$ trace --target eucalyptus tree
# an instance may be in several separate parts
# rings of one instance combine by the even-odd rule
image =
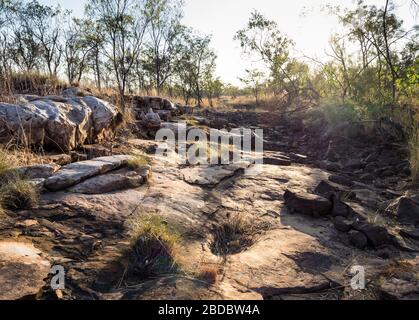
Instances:
[[[211,36],[203,36],[190,29],[185,29],[182,35],[182,42],[181,58],[177,66],[176,72],[178,80],[182,88],[186,104],[189,102],[190,98],[194,98],[199,106],[202,104],[205,91],[205,79],[214,72],[215,68],[216,55],[214,51],[210,46],[211,40]]]
[[[144,37],[149,21],[149,17],[145,13],[147,2],[146,0],[89,0],[86,9],[87,16],[93,18],[103,32],[103,47],[102,52],[111,65],[113,75],[117,84],[118,89],[122,104],[124,105],[124,97],[126,93],[127,85],[134,66],[140,55],[142,49]]]
[[[152,75],[155,87],[159,94],[166,81],[175,73],[175,67],[178,62],[181,49],[181,35],[184,28],[181,24],[181,20],[183,16],[183,10],[184,0],[148,0],[146,8],[146,14],[149,18],[148,35],[147,49],[145,52],[145,59],[143,65],[146,70]]]
[[[295,74],[292,73],[294,69],[291,64],[295,64],[296,61],[290,55],[290,51],[294,45],[293,41],[280,31],[276,22],[268,19],[257,11],[253,11],[245,28],[238,31],[234,37],[234,40],[238,41],[244,53],[252,57],[256,56],[258,60],[264,62],[270,72],[271,82],[275,89],[278,93],[286,90],[288,94],[288,101],[290,104],[294,97],[298,96],[301,90],[300,86],[301,78],[296,79]]]

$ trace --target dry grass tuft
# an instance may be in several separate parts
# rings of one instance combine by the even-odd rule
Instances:
[[[130,169],[136,170],[148,165],[151,165],[151,160],[148,156],[143,153],[137,151],[131,154],[127,164]]]
[[[146,278],[157,275],[171,272],[177,269],[177,254],[180,237],[177,232],[169,227],[167,223],[157,216],[150,215],[137,221],[132,227],[132,249],[128,256],[129,261],[127,270],[129,275],[141,278]]]
[[[235,254],[243,251],[254,243],[254,237],[257,231],[247,218],[240,214],[232,215],[225,221],[216,227],[213,232],[213,240],[211,247],[212,252],[219,255]]]
[[[218,275],[220,271],[220,267],[218,265],[212,264],[210,265],[205,265],[201,267],[199,271],[198,278],[201,279],[207,283],[211,285],[212,285],[216,284],[218,279]]]
[[[12,210],[28,209],[36,205],[38,201],[38,192],[34,186],[29,182],[20,178],[16,176],[7,181],[0,189],[0,202],[4,208]]]
[[[9,155],[2,149],[0,149],[0,177],[4,176],[6,173],[10,172],[13,168],[13,166]]]

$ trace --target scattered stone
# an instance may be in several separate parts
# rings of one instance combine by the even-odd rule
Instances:
[[[342,185],[352,188],[354,184],[352,180],[343,176],[335,175],[330,175],[328,179],[329,179],[329,181]]]
[[[397,220],[403,223],[418,224],[419,224],[419,202],[416,201],[411,198],[407,197],[402,197],[397,200]]]
[[[333,207],[331,215],[337,217],[337,216],[344,217],[348,217],[354,214],[354,213],[351,207],[345,203],[340,200],[338,196],[334,195],[332,197]]]
[[[160,129],[161,125],[161,120],[160,116],[156,113],[150,108],[147,114],[143,113],[141,113],[140,118],[141,124],[147,128],[150,129],[156,129],[156,130]]]
[[[368,240],[366,236],[362,233],[358,231],[354,230],[350,230],[352,231],[349,231],[349,237],[351,244],[352,244],[359,249],[363,249],[367,246]]]
[[[114,155],[116,156],[105,157],[74,163],[63,167],[52,176],[47,179],[44,184],[47,189],[53,191],[63,190],[91,177],[108,172],[126,165],[130,157],[126,155]]]
[[[285,205],[289,208],[297,212],[304,214],[315,216],[323,216],[329,214],[332,208],[332,203],[327,199],[323,197],[317,195],[299,192],[293,192],[287,189],[284,194]]]
[[[87,155],[87,159],[94,159],[94,158],[110,156],[112,155],[112,151],[108,148],[105,147],[101,145],[84,145],[83,148],[84,153]]]
[[[328,163],[326,166],[326,170],[333,172],[338,172],[342,170],[341,166],[337,163]]]
[[[30,297],[34,297],[41,289],[44,285],[44,280],[48,275],[50,271],[50,263],[40,256],[41,251],[37,250],[33,245],[21,242],[5,241],[0,241],[0,300],[13,300]]]
[[[70,152],[71,162],[69,163],[76,162],[84,161],[88,160],[88,156],[85,154],[74,151],[72,151]]]
[[[403,229],[400,231],[400,235],[404,237],[410,238],[415,240],[419,240],[419,229]]]
[[[352,223],[350,220],[346,219],[343,217],[337,216],[339,217],[334,218],[333,223],[334,223],[334,227],[339,231],[343,232],[347,232],[351,230],[352,228]]]
[[[357,195],[353,192],[348,190],[340,185],[336,184],[332,182],[328,182],[323,180],[319,183],[314,191],[318,194],[324,197],[329,198],[333,195],[337,195],[340,198],[355,199]]]
[[[353,224],[353,228],[358,231],[362,232],[367,238],[369,243],[375,248],[377,248],[383,245],[385,245],[390,244],[391,238],[390,234],[388,232],[385,227],[369,224],[371,223],[361,222],[356,222]]]
[[[358,159],[352,159],[348,161],[345,166],[345,169],[349,171],[361,169],[362,169],[366,166]]]

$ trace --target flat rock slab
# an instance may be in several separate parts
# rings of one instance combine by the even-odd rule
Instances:
[[[100,194],[113,192],[115,191],[133,188],[137,188],[146,182],[149,176],[151,171],[149,167],[143,167],[145,168],[135,171],[124,170],[120,172],[111,173],[91,178],[68,189],[71,193],[92,194]]]
[[[248,167],[249,163],[245,163],[242,165],[236,165],[214,166],[199,166],[191,168],[187,168],[180,170],[183,175],[185,181],[191,184],[202,185],[215,185],[219,184],[223,180],[233,176],[238,170],[242,170]]]
[[[44,285],[44,280],[48,275],[50,271],[50,263],[40,256],[40,251],[35,248],[32,244],[9,241],[0,241],[0,300],[13,300],[37,294]]]
[[[87,179],[110,171],[121,167],[127,164],[129,157],[128,155],[114,155],[116,156],[103,157],[85,161],[73,163],[63,167],[57,172],[46,180],[44,186],[51,191],[57,191],[65,189],[77,184]]]

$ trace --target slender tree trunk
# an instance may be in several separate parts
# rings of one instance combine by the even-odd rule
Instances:
[[[397,74],[394,67],[391,56],[390,48],[389,47],[388,39],[387,20],[386,22],[387,17],[389,2],[391,0],[386,0],[385,11],[384,9],[383,20],[383,26],[384,38],[386,50],[386,59],[390,69],[391,73],[392,81],[391,85],[392,93],[392,101],[395,102],[396,98],[396,84]]]

